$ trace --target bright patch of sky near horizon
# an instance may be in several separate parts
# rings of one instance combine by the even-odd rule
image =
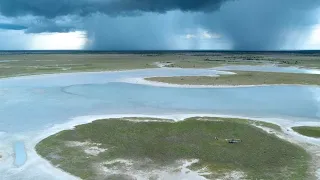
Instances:
[[[305,49],[320,49],[320,24],[314,26],[313,30],[309,36],[309,37],[306,42],[304,46]]]
[[[47,50],[76,50],[83,49],[85,45],[87,40],[85,32],[77,31],[73,32],[61,33],[46,33],[34,34],[30,43],[30,48],[28,49]]]
[[[47,33],[31,34],[27,34],[22,31],[12,31],[0,30],[0,38],[3,43],[0,44],[0,50],[16,50],[14,49],[22,50],[80,50],[84,47],[87,40],[85,33],[80,31],[61,33]]]

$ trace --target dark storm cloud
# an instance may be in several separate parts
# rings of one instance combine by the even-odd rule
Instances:
[[[53,24],[39,25],[32,26],[26,29],[25,32],[26,33],[44,33],[42,32],[55,33],[68,32],[78,30],[75,27],[71,26],[63,26],[52,23]]]
[[[219,8],[222,3],[229,0],[0,0],[0,13],[5,16],[10,17],[29,15],[40,16],[50,18],[54,18],[59,16],[74,15],[85,16],[96,13],[100,13],[110,15],[120,15],[136,13],[143,12],[151,12],[164,13],[168,11],[175,10],[198,12],[208,12],[213,11]]]
[[[109,18],[111,17],[100,18],[96,24],[90,24],[89,37],[92,41],[91,48],[108,49],[116,48],[121,49],[179,49],[179,46],[175,46],[167,41],[169,34],[174,34],[183,33],[185,28],[196,28],[201,27],[215,33],[221,34],[223,39],[231,43],[234,50],[278,50],[282,48],[293,49],[302,47],[301,45],[307,38],[313,25],[319,23],[314,11],[320,5],[320,1],[316,0],[240,0],[236,1],[226,1],[218,11],[203,13],[179,13],[180,18],[173,20],[171,19],[177,17],[177,14],[166,13],[167,19],[153,17],[145,18],[145,16],[128,18]],[[192,47],[197,48],[201,47],[201,43]],[[217,39],[212,39],[212,44],[216,43]],[[296,32],[294,37],[291,33]]]
[[[300,39],[306,39],[310,32],[312,25],[317,24],[318,22],[317,16],[313,11],[320,6],[320,1],[316,0],[238,0],[240,1],[229,2],[224,4],[221,9],[217,12],[201,15],[197,18],[197,22],[206,28],[221,33],[233,43],[233,49],[240,50],[276,50],[285,47],[292,49],[301,46]],[[293,32],[298,32],[296,37],[289,34]]]
[[[0,29],[9,30],[23,30],[28,28],[24,26],[23,25],[15,24],[4,23],[0,23]]]
[[[0,0],[0,14],[14,19],[28,15],[42,20],[26,24],[28,33],[53,32],[65,32],[79,30],[84,30],[88,36],[88,43],[86,47],[90,49],[112,50],[133,49],[180,49],[181,45],[175,37],[186,33],[188,28],[196,31],[199,27],[222,35],[220,42],[230,42],[234,50],[277,50],[285,47],[290,48],[299,47],[309,34],[312,26],[318,23],[317,15],[313,13],[320,5],[320,0]],[[194,48],[202,47],[202,42],[194,39],[187,42],[195,42]],[[60,22],[65,17],[76,17],[78,22],[71,20]],[[219,44],[216,39],[212,39],[205,42],[212,45]],[[289,35],[295,31],[295,36]],[[187,39],[182,41],[186,43]]]
[[[28,24],[28,29],[25,30],[26,33],[38,33],[47,32],[51,33],[60,32],[67,32],[79,30],[81,29],[81,23],[79,23],[77,19],[68,18],[68,19],[63,21],[60,19],[50,19],[40,18],[36,18],[32,21],[35,21]]]

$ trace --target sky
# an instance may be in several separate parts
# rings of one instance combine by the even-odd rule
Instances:
[[[73,50],[77,49],[90,50],[287,50],[320,49],[320,0],[315,0],[0,0],[0,50]]]

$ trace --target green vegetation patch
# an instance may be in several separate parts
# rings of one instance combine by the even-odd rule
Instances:
[[[269,62],[261,61],[255,61],[239,60],[221,59],[221,57],[214,57],[216,58],[211,57],[211,59],[204,57],[183,57],[183,59],[179,59],[174,61],[170,64],[165,65],[165,67],[178,68],[210,68],[228,65],[263,65],[268,63]]]
[[[172,63],[165,66],[167,67],[190,68],[210,68],[219,66],[232,65],[254,65],[275,64],[281,66],[296,66],[310,68],[320,68],[320,61],[319,54],[306,54],[284,53],[249,53],[243,52],[225,53],[219,52],[221,53],[202,53],[191,53],[181,54],[171,62]]]
[[[152,168],[163,167],[169,167],[182,160],[198,159],[200,161],[190,167],[194,170],[198,170],[206,167],[208,171],[213,173],[212,177],[209,175],[205,176],[210,179],[227,172],[237,171],[244,172],[247,179],[304,179],[308,176],[309,156],[302,148],[280,139],[274,135],[269,134],[254,126],[247,120],[234,119],[193,117],[179,122],[142,122],[138,123],[121,119],[98,120],[88,124],[76,126],[73,130],[66,130],[51,136],[41,141],[36,147],[37,152],[42,156],[58,167],[68,172],[84,179],[96,179],[101,178],[101,173],[97,168],[98,164],[110,162],[119,159],[123,159],[135,162],[143,162],[149,160],[147,164],[139,163],[136,168],[141,169],[147,172]],[[85,152],[83,148],[78,146],[70,146],[71,142],[79,142],[79,144],[89,144],[105,150],[96,155],[91,155]],[[113,166],[109,164],[104,166],[104,168],[116,168],[120,166],[118,162]],[[232,139],[237,140],[237,143],[228,143]],[[118,174],[126,173],[125,167],[123,172]]]
[[[88,72],[101,71],[124,70],[137,69],[154,68],[158,67],[153,64],[153,63],[158,61],[159,59],[155,57],[151,57],[139,55],[129,54],[15,54],[11,55],[0,55],[0,78],[3,77],[17,76],[37,74],[62,73],[60,72]],[[5,62],[1,62],[1,60],[5,60]]]
[[[300,127],[293,127],[292,129],[300,134],[311,137],[320,138],[320,127],[303,126],[302,126],[298,126]]]
[[[180,84],[187,85],[185,84],[196,85],[253,85],[276,84],[290,84],[313,85],[320,85],[320,80],[319,75],[313,74],[305,74],[289,73],[267,72],[243,71],[232,71],[237,74],[229,75],[222,75],[214,77],[212,76],[191,76],[169,77],[158,77],[146,78],[146,80],[176,84]]]

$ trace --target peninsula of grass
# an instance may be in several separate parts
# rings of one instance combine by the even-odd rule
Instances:
[[[129,171],[144,172],[147,179],[150,171],[150,177],[154,177],[151,173],[154,169],[162,169],[166,166],[168,171],[181,160],[199,159],[199,162],[189,167],[193,170],[205,169],[212,174],[204,176],[209,179],[216,179],[234,171],[239,171],[245,173],[245,179],[305,179],[312,178],[308,173],[309,161],[309,156],[304,149],[281,139],[272,134],[267,133],[253,124],[259,123],[247,120],[201,117],[194,117],[178,122],[168,120],[160,122],[154,121],[146,122],[146,118],[141,121],[137,118],[110,119],[104,120],[97,120],[91,123],[77,126],[73,129],[60,132],[43,140],[36,145],[36,151],[43,157],[59,168],[83,179],[105,179],[117,177],[123,177],[130,178]],[[90,145],[104,150],[94,156],[87,151]],[[258,126],[267,126],[279,130],[278,126],[262,123]],[[237,139],[242,141],[237,143],[230,143],[225,139]],[[76,143],[81,144],[87,144],[84,146],[69,146]],[[118,159],[130,161],[129,165]],[[110,169],[113,173],[103,170]]]
[[[189,76],[167,77],[156,77],[146,78],[146,80],[166,83],[184,85],[262,85],[283,84],[288,84],[311,85],[320,85],[320,80],[319,75],[313,74],[284,73],[272,72],[243,71],[232,71],[237,74],[214,76]]]
[[[320,127],[304,126],[299,126],[297,127],[293,127],[292,129],[300,134],[304,135],[305,136],[311,137],[320,138]]]

